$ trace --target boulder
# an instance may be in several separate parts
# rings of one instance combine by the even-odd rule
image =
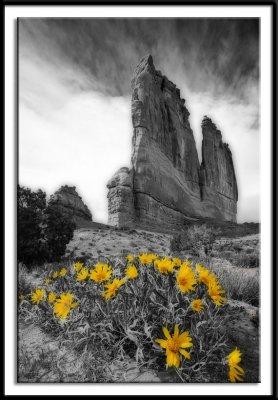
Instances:
[[[85,221],[92,221],[92,215],[88,207],[84,203],[82,199],[78,194],[75,186],[69,186],[65,185],[55,192],[50,198],[50,202],[55,205],[64,216],[71,219],[77,226],[81,223]]]

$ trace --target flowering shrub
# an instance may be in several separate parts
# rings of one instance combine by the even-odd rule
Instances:
[[[146,365],[158,371],[171,368],[183,382],[192,382],[201,381],[203,375],[207,375],[212,366],[226,368],[226,379],[232,382],[243,381],[244,369],[239,366],[242,354],[237,348],[228,355],[225,335],[220,333],[219,327],[225,325],[225,292],[216,276],[201,264],[193,265],[190,261],[167,257],[161,258],[154,254],[142,254],[138,256],[130,254],[124,259],[111,260],[106,258],[93,265],[76,262],[42,276],[42,285],[28,296],[20,296],[20,318],[37,323],[48,331],[56,335],[62,343],[67,343],[70,348],[77,350],[82,354],[96,354],[97,351],[109,360],[125,356],[135,359],[139,365]]]

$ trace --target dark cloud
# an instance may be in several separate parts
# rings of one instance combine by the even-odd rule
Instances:
[[[240,101],[247,102],[251,87],[258,88],[259,76],[259,19],[114,19],[21,19],[19,26],[20,51],[33,51],[40,58],[62,70],[66,64],[80,71],[88,78],[84,86],[80,81],[76,85],[79,90],[97,89],[115,95],[126,95],[130,93],[130,83],[133,71],[140,58],[149,52],[153,55],[156,66],[178,85],[184,84],[192,92],[210,92],[213,96],[233,95]],[[75,82],[67,82],[74,86]]]

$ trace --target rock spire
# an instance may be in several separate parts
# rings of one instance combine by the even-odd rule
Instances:
[[[227,144],[222,142],[222,136],[220,132],[208,117],[204,118],[202,124],[203,139],[202,150],[202,164],[199,163],[195,140],[189,121],[189,112],[185,104],[185,100],[180,96],[180,91],[175,84],[154,67],[152,56],[148,55],[141,60],[136,68],[132,82],[131,114],[133,127],[131,169],[121,168],[108,183],[109,223],[119,226],[135,226],[145,228],[168,229],[176,230],[181,228],[190,220],[197,220],[203,218],[215,219],[236,222],[237,200],[238,196],[236,179],[231,152]]]

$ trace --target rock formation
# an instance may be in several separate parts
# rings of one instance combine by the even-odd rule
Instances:
[[[237,186],[231,153],[227,145],[222,142],[221,134],[209,118],[205,117],[202,124],[203,135],[202,164],[200,165],[193,133],[189,123],[189,112],[185,105],[185,100],[180,97],[180,90],[165,76],[155,69],[152,57],[148,56],[142,59],[136,68],[132,84],[132,121],[133,127],[132,150],[132,169],[121,168],[108,183],[109,223],[118,226],[135,226],[145,228],[181,229],[189,220],[207,218],[231,221],[236,222]]]
[[[205,116],[202,122],[202,131],[203,135],[202,150],[201,181],[201,196],[206,210],[213,208],[214,217],[221,220],[236,221],[237,206],[238,194],[236,178],[233,163],[231,151],[229,148],[228,144],[222,142],[222,137],[221,133],[210,119]]]
[[[82,199],[78,194],[75,186],[70,187],[66,185],[62,187],[52,195],[50,199],[51,203],[55,205],[59,209],[65,217],[69,218],[75,223],[79,226],[82,222],[87,221],[92,221],[92,215],[89,209],[84,203]]]
[[[112,225],[119,226],[119,227],[132,225],[135,223],[134,204],[134,199],[131,174],[129,168],[123,167],[111,178],[107,185],[109,190],[108,195],[108,210],[109,220],[108,222]]]

